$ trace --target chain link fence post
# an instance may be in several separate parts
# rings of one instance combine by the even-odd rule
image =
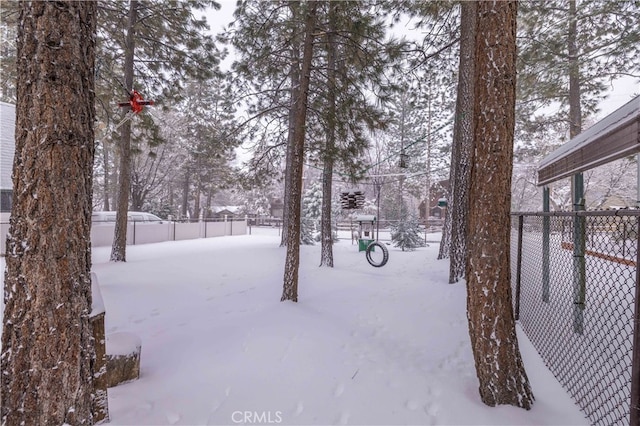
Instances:
[[[542,300],[548,303],[550,299],[550,269],[549,265],[550,247],[550,220],[549,216],[543,216],[542,220],[543,222],[542,245]],[[550,190],[548,186],[543,187],[543,211],[547,213],[550,211]]]
[[[522,259],[523,233],[523,227],[524,215],[518,215],[518,241],[517,258],[516,277],[515,300],[515,320],[519,320],[520,314],[520,304],[521,282]]]
[[[633,342],[631,381],[630,419],[630,425],[640,425],[640,274],[638,266],[640,266],[640,217],[636,216],[636,261],[635,294],[635,302]]]

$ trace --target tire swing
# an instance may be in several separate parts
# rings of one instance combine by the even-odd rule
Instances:
[[[366,251],[366,257],[369,264],[374,267],[380,267],[384,266],[387,262],[389,258],[389,254],[388,250],[385,245],[378,241],[374,241],[368,245]],[[374,251],[375,247],[379,247],[382,253],[382,260],[378,261],[372,257],[371,253]]]

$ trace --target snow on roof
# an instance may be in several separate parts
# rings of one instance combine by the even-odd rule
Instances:
[[[241,206],[213,206],[212,209],[214,213],[221,213],[219,212],[227,211],[234,214],[238,212],[241,208]]]
[[[361,222],[373,221],[377,220],[376,219],[375,215],[358,215],[354,216],[353,220]]]
[[[15,105],[4,102],[0,102],[0,189],[12,189],[13,186],[11,177],[15,147]]]
[[[640,134],[638,133],[640,125],[640,95],[633,99],[545,157],[539,164],[538,171],[538,186],[545,185],[552,182],[632,154],[640,150]]]

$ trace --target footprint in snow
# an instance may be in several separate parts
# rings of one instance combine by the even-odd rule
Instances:
[[[420,403],[416,400],[412,399],[409,399],[405,404],[406,408],[413,411],[418,409],[420,407]]]
[[[155,402],[153,401],[147,400],[142,404],[141,408],[145,409],[145,410],[149,411],[153,410],[155,406]]]
[[[334,397],[339,397],[343,394],[344,390],[344,384],[341,383],[337,385],[334,391]]]
[[[304,410],[304,406],[302,402],[300,401],[299,401],[296,406],[296,408],[294,414],[295,416],[299,416],[303,411]]]
[[[222,403],[218,400],[214,400],[211,404],[211,409],[210,413],[215,413],[220,407]]]
[[[434,425],[438,423],[437,420],[437,416],[439,412],[439,406],[436,404],[427,404],[424,406],[424,410],[427,415],[429,419],[429,423],[430,425]]]
[[[348,412],[343,412],[338,419],[335,424],[340,425],[347,425],[350,417],[350,413]]]
[[[181,417],[180,414],[176,413],[167,413],[166,416],[168,423],[173,425],[178,423],[179,422]]]

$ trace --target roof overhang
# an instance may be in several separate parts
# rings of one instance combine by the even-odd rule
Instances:
[[[540,162],[538,169],[538,186],[544,186],[556,181],[630,155],[640,152],[640,95],[633,99],[556,150],[551,153]]]

